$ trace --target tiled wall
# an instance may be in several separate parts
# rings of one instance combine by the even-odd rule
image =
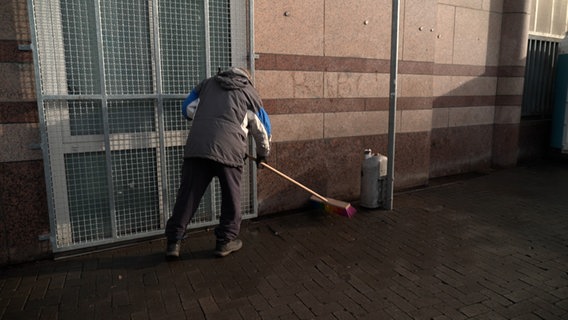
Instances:
[[[37,105],[35,97],[32,55],[29,49],[30,40],[29,25],[25,0],[0,1],[0,151],[0,232],[0,264],[22,261],[47,255],[50,251],[49,242],[45,237],[49,235],[49,228],[45,181],[41,151],[39,150],[40,138]]]
[[[275,151],[271,159],[276,166],[287,168],[298,178],[324,194],[349,200],[358,198],[360,169],[363,149],[371,148],[376,152],[386,153],[388,132],[391,0],[343,1],[279,1],[255,0],[256,83],[273,122]],[[499,0],[401,0],[398,90],[395,188],[399,189],[426,184],[429,178],[485,169],[492,165],[515,165],[517,147],[514,132],[519,123],[526,35],[527,1]],[[302,192],[266,173],[261,173],[259,192],[262,213],[295,207],[303,199]],[[299,200],[274,205],[274,192],[295,193]],[[337,175],[342,176],[338,183],[332,183]]]

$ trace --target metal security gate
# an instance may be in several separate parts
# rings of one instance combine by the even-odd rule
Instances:
[[[249,55],[251,2],[244,0],[29,0],[30,18],[32,22],[37,91],[50,213],[53,251],[63,251],[163,233],[164,224],[171,212],[178,186],[184,145],[190,125],[180,115],[181,102],[194,85],[219,68],[247,65]],[[214,181],[207,192],[191,225],[197,227],[215,224],[219,218],[220,194],[218,182]],[[244,170],[242,207],[245,218],[256,216],[254,167],[250,166]]]
[[[553,90],[556,58],[558,49],[558,40],[552,39],[547,39],[530,35],[527,50],[527,58],[525,71],[524,84],[522,107],[522,118],[550,118],[553,106]]]

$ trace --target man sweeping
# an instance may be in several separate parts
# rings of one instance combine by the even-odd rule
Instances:
[[[167,240],[166,259],[179,258],[181,243],[187,227],[195,213],[204,194],[213,177],[218,177],[221,189],[221,212],[219,224],[214,231],[216,238],[215,255],[223,257],[242,248],[242,241],[238,238],[242,219],[240,186],[247,149],[247,134],[251,133],[256,143],[257,163],[265,162],[270,150],[271,128],[269,118],[262,106],[262,102],[251,81],[249,72],[242,68],[231,68],[203,81],[194,88],[182,104],[182,113],[186,119],[193,121],[185,146],[180,185],[172,214],[167,222],[165,232]]]

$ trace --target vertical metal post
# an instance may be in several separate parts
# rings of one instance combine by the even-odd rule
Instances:
[[[208,78],[215,74],[216,74],[216,70],[211,69],[213,68],[211,62],[212,61],[211,54],[211,36],[210,13],[210,0],[204,0],[203,3],[204,7],[203,14],[205,38],[205,66],[206,78]],[[215,200],[216,198],[216,188],[215,179],[213,179],[209,185],[210,195],[210,201],[205,201],[207,207],[210,212],[209,220],[215,221],[216,217],[217,205]]]
[[[256,57],[254,49],[255,48],[254,35],[254,0],[249,0],[249,8],[248,15],[249,21],[248,25],[249,31],[248,29],[249,40],[248,38],[249,44],[249,53],[248,58],[249,68],[253,82],[255,78],[255,59]]]
[[[205,67],[206,74],[206,78],[210,77],[216,72],[211,70],[211,54],[210,23],[209,19],[210,15],[210,4],[208,0],[204,0],[204,21],[205,43],[205,61],[206,69]]]
[[[107,181],[108,188],[107,192],[109,197],[109,206],[112,234],[112,239],[118,239],[118,232],[116,212],[115,190],[114,189],[112,159],[112,150],[110,138],[111,134],[110,130],[109,111],[109,94],[107,91],[105,70],[106,66],[105,56],[103,46],[103,37],[101,0],[95,0],[95,15],[97,39],[97,47],[99,63],[99,72],[101,76],[100,87],[102,115],[103,125],[104,145]]]
[[[387,189],[386,210],[393,210],[394,169],[395,155],[396,113],[397,93],[398,54],[398,45],[399,41],[398,37],[399,21],[400,10],[399,7],[399,0],[393,0],[392,5],[391,43],[391,56],[389,99],[389,123],[388,146],[387,182]]]
[[[160,30],[159,5],[157,1],[152,1],[149,4],[150,9],[152,10],[151,17],[152,30],[149,37],[153,40],[153,51],[154,61],[153,65],[155,72],[155,93],[157,97],[155,101],[155,109],[157,116],[157,122],[159,142],[158,148],[156,149],[158,173],[158,183],[161,187],[158,192],[159,202],[162,213],[160,216],[160,227],[164,228],[172,208],[167,200],[168,191],[167,170],[167,164],[164,111],[164,96],[162,78],[162,53],[160,41]]]
[[[32,50],[34,61],[35,89],[37,100],[38,109],[41,140],[41,146],[43,158],[44,170],[44,176],[47,192],[47,200],[49,216],[50,234],[50,241],[53,249],[58,248],[57,237],[58,230],[54,196],[51,196],[54,194],[51,170],[51,159],[49,155],[49,147],[47,131],[46,111],[44,102],[42,85],[40,73],[40,59],[39,57],[36,20],[35,16],[36,14],[34,0],[28,0],[28,16],[30,23],[30,31]]]
[[[248,59],[249,69],[253,83],[256,87],[255,74],[255,57],[254,26],[254,0],[249,0],[248,5],[248,37],[249,35]],[[253,162],[249,160],[250,184],[251,188],[252,208],[252,212],[254,216],[258,216],[257,179],[257,169]],[[255,145],[249,136],[249,151],[254,155],[257,153],[254,149]]]

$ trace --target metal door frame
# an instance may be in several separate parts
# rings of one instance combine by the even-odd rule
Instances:
[[[166,147],[171,146],[179,146],[179,141],[184,141],[188,131],[166,131],[164,121],[165,99],[185,99],[185,94],[174,95],[162,93],[162,79],[159,19],[158,8],[160,0],[148,0],[148,5],[152,12],[149,17],[150,35],[151,41],[154,90],[153,94],[136,94],[118,95],[108,94],[106,88],[100,5],[104,0],[93,0],[96,8],[97,37],[101,94],[82,94],[70,96],[57,86],[66,86],[65,57],[63,51],[63,31],[54,35],[50,43],[39,44],[35,33],[42,33],[41,24],[36,23],[35,5],[49,6],[49,13],[60,12],[59,1],[50,1],[28,0],[37,95],[45,174],[50,221],[52,247],[54,252],[78,249],[163,234],[163,228],[172,208],[165,197],[174,190],[167,190]],[[116,146],[116,139],[123,141],[131,141],[135,144],[141,141],[148,142],[143,146],[133,146],[138,147],[153,149],[156,155],[156,179],[159,205],[160,229],[123,236],[117,234],[115,203],[116,192],[113,185],[112,153],[126,146]],[[66,176],[66,172],[64,154],[76,152],[78,148],[83,152],[92,151],[104,152],[105,158],[112,237],[91,241],[74,243],[72,239]],[[155,130],[151,132],[124,134],[111,134],[109,119],[109,103],[118,100],[138,100],[155,101]],[[253,2],[245,0],[230,0],[231,22],[231,36],[233,48],[231,61],[233,65],[247,65],[254,71],[253,46]],[[67,104],[71,101],[90,101],[101,101],[103,121],[103,139],[98,135],[71,136],[69,124],[61,120],[69,119]],[[248,209],[243,207],[243,218],[257,217],[256,178],[256,167],[251,164],[245,167],[245,195],[250,201]],[[192,222],[190,229],[216,224],[219,216],[218,202],[215,196],[219,191],[216,183],[212,183],[210,187],[211,201],[207,202],[212,220],[204,222]],[[205,23],[205,68],[207,77],[211,75],[211,55],[209,17]],[[249,37],[239,42],[234,40],[240,38],[235,34],[235,24],[242,26],[243,16],[248,23],[244,24]],[[52,83],[43,83],[42,72],[53,72],[64,79]],[[55,61],[60,61],[59,65],[41,65],[40,50],[42,54],[52,55]],[[209,16],[209,0],[203,0],[205,18]],[[50,14],[51,23],[61,23],[61,16]],[[51,88],[57,94],[44,94],[45,86],[56,86]],[[58,105],[52,109],[45,106],[52,103]],[[59,50],[48,45],[60,44]],[[58,126],[53,126],[50,122],[58,122]],[[41,68],[53,68],[46,71]]]

